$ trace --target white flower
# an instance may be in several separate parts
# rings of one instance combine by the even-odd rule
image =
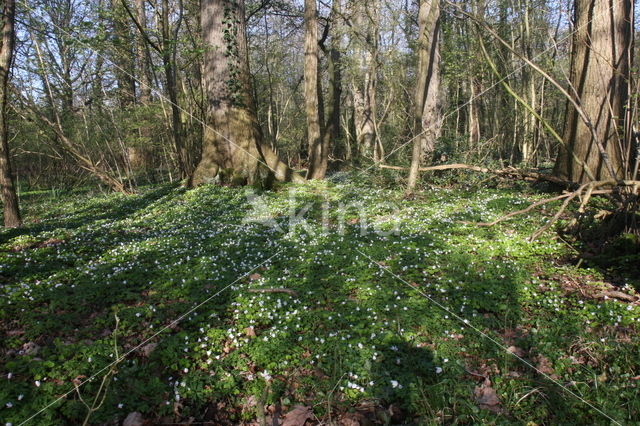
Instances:
[[[12,408],[13,406],[14,405],[10,402],[7,402],[6,405],[7,408]]]
[[[33,383],[35,383],[36,387],[40,387],[41,383],[39,380],[37,380]]]
[[[436,374],[441,374],[443,371],[444,370],[440,367],[436,367],[435,370]]]
[[[188,368],[184,368],[183,371],[184,373],[188,373],[189,369]]]
[[[116,406],[120,409],[122,409],[124,405],[123,403],[120,403]]]
[[[12,372],[9,372],[7,375],[7,379],[10,380],[11,380],[12,376]]]
[[[264,371],[259,374],[267,381],[270,381],[272,377],[267,370]]]
[[[393,388],[395,388],[399,386],[399,383],[396,381],[395,380],[391,380],[390,382]]]
[[[17,401],[21,401],[23,399],[24,395],[22,394],[20,394],[17,399],[19,400]]]

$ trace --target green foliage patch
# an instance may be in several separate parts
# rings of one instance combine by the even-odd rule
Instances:
[[[640,422],[638,327],[640,312],[638,305],[598,295],[604,288],[599,271],[578,268],[559,261],[571,253],[550,231],[533,243],[527,237],[547,219],[546,213],[532,213],[487,229],[468,223],[491,220],[545,196],[512,188],[472,190],[456,188],[429,190],[416,200],[405,200],[401,190],[373,187],[338,177],[334,181],[282,186],[275,192],[251,193],[235,188],[204,186],[190,191],[172,186],[153,186],[134,196],[77,193],[27,195],[24,200],[27,227],[0,232],[0,322],[3,334],[0,388],[0,420],[17,425],[51,403],[33,422],[37,424],[79,424],[88,412],[80,399],[91,402],[98,391],[102,375],[74,390],[75,386],[115,361],[114,344],[126,358],[118,363],[103,404],[90,418],[94,424],[121,420],[135,410],[147,418],[178,421],[192,416],[199,421],[236,423],[257,418],[277,405],[284,414],[298,404],[311,407],[317,419],[335,419],[356,413],[372,417],[377,423],[609,424],[609,419],[560,387],[559,383],[621,423]]]

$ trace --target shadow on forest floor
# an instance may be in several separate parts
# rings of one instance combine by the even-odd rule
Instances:
[[[639,365],[628,360],[638,339],[632,324],[639,313],[613,301],[604,305],[565,294],[557,283],[540,278],[536,271],[550,268],[562,249],[550,239],[530,244],[525,237],[535,224],[481,229],[459,223],[501,213],[520,200],[504,190],[472,195],[453,190],[440,192],[418,201],[405,200],[399,192],[357,186],[309,184],[251,196],[237,189],[208,186],[189,191],[164,187],[122,202],[119,197],[87,200],[84,208],[75,204],[69,215],[42,226],[30,225],[22,232],[36,241],[46,240],[53,231],[62,234],[59,243],[1,252],[5,300],[0,306],[4,374],[13,373],[0,398],[12,403],[12,409],[0,408],[0,417],[17,423],[73,387],[73,379],[90,376],[114,359],[113,344],[132,353],[119,364],[103,405],[91,418],[96,422],[120,420],[134,410],[158,424],[192,419],[220,424],[252,423],[257,418],[304,418],[382,424],[456,422],[555,422],[572,418],[578,423],[600,423],[600,415],[544,377],[562,381],[617,418],[636,418],[637,389],[626,386]],[[76,394],[72,393],[41,415],[44,423],[75,423],[87,412]],[[85,398],[98,392],[98,383],[92,381],[81,388]],[[7,247],[22,237],[5,230],[1,237]],[[516,353],[538,370],[525,366],[508,352]],[[565,269],[553,276],[580,273]],[[623,325],[628,341],[619,340]],[[606,375],[615,366],[617,377]]]

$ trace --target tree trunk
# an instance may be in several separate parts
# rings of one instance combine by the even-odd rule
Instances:
[[[259,173],[259,163],[266,164],[269,170],[280,180],[302,180],[299,176],[293,173],[268,146],[262,144],[262,134],[257,120],[249,67],[246,36],[244,0],[201,0],[201,23],[205,48],[203,84],[206,95],[206,119],[207,125],[204,129],[202,155],[201,160],[190,180],[190,185],[197,185],[211,181],[217,177],[226,182],[239,184],[254,183],[261,177]]]
[[[308,163],[307,179],[323,179],[326,173],[328,160],[328,152],[325,146],[320,118],[319,99],[320,92],[318,70],[318,29],[316,0],[305,0],[305,10],[304,14],[305,28],[305,57],[304,61],[305,105],[307,124],[308,146]]]
[[[353,35],[355,42],[355,59],[358,64],[356,72],[352,77],[351,86],[354,111],[355,137],[360,154],[364,156],[370,156],[376,161],[380,160],[376,155],[376,127],[375,123],[376,107],[376,95],[378,66],[377,62],[379,30],[378,13],[379,4],[377,0],[370,2],[361,2],[353,0],[351,6],[355,15],[355,27],[362,33]]]
[[[136,53],[138,65],[139,95],[139,102],[143,105],[147,105],[151,99],[151,82],[149,66],[150,65],[149,57],[146,44],[143,36],[139,33],[136,48]],[[136,12],[138,23],[143,30],[146,30],[146,22],[145,4],[144,0],[135,0]]]
[[[468,121],[469,143],[469,148],[472,150],[478,149],[481,137],[480,118],[479,108],[480,109],[479,101],[476,99],[482,90],[478,79],[470,76],[469,80],[470,96],[468,102]]]
[[[332,32],[330,45],[327,60],[327,65],[329,77],[328,102],[323,144],[326,148],[327,152],[327,158],[332,149],[332,145],[335,146],[340,138],[341,122],[340,124],[341,110],[342,76],[341,41],[342,33],[341,17],[342,9],[341,0],[333,0],[330,23]]]
[[[438,108],[438,95],[440,83],[439,69],[440,55],[439,51],[440,11],[440,5],[439,0],[422,0],[420,4],[419,17],[418,64],[417,85],[415,95],[415,128],[417,134],[413,143],[412,159],[408,182],[407,192],[414,192],[419,174],[420,163],[423,158],[428,159],[432,156],[437,138],[440,132],[440,120]]]
[[[121,107],[125,108],[131,105],[135,102],[135,61],[133,41],[132,35],[129,27],[125,9],[120,0],[112,0],[111,5],[113,12],[113,41],[114,45],[113,62],[115,66],[113,70],[118,86],[118,100]]]
[[[536,166],[536,156],[537,148],[536,130],[538,125],[538,121],[535,115],[524,112],[524,127],[520,149],[522,156],[522,163],[526,166]],[[525,0],[518,5],[523,9],[524,16],[522,23],[522,32],[521,39],[523,54],[530,60],[534,60],[533,49],[533,43],[531,27],[531,19],[530,15],[532,6],[530,0]],[[538,103],[534,70],[527,67],[523,71],[523,78],[524,86],[527,91],[527,102],[535,112],[538,108]]]
[[[181,112],[178,102],[177,71],[177,65],[175,61],[175,55],[176,43],[175,38],[172,34],[169,21],[169,4],[168,0],[162,0],[161,21],[162,45],[162,58],[165,76],[166,86],[166,93],[169,99],[172,115],[172,127],[171,125],[174,146],[181,178],[184,178],[190,175],[189,157],[185,146],[182,129]],[[179,11],[180,17],[183,11]]]
[[[590,180],[621,179],[628,165],[624,153],[629,140],[625,134],[623,123],[627,108],[631,48],[633,33],[633,2],[629,0],[575,0],[575,29],[571,60],[570,82],[572,95],[584,111],[592,128],[581,119],[576,109],[570,102],[567,107],[563,137],[566,147],[561,148],[555,165],[554,174],[562,179],[582,183]]]
[[[127,147],[128,164],[131,170],[135,174],[146,174],[151,170],[152,154],[149,144],[152,138],[152,131],[145,118],[138,129],[140,141],[134,145]],[[143,34],[139,32],[137,35],[136,46],[136,55],[138,82],[138,103],[143,106],[148,106],[151,101],[151,92],[150,63],[145,40]],[[146,31],[147,24],[144,0],[135,0],[135,10],[137,23],[142,31]]]
[[[0,157],[0,182],[4,216],[4,227],[18,227],[22,225],[19,209],[18,200],[15,189],[12,173],[10,154],[8,143],[7,107],[9,75],[13,54],[15,38],[14,24],[15,22],[15,0],[5,0],[4,5],[2,23],[2,44],[0,48]]]

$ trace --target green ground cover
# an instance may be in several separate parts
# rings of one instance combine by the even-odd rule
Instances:
[[[0,357],[0,420],[16,425],[36,415],[29,424],[81,424],[98,394],[106,397],[88,420],[90,424],[116,424],[134,411],[153,422],[209,421],[213,424],[261,423],[273,417],[359,424],[602,424],[640,422],[639,304],[603,295],[609,287],[601,271],[567,262],[575,253],[550,230],[534,243],[527,238],[552,215],[551,207],[487,229],[471,223],[491,220],[546,196],[525,187],[482,189],[432,188],[415,199],[405,199],[401,190],[382,189],[337,176],[333,181],[283,186],[272,192],[248,192],[242,189],[208,186],[187,190],[173,186],[155,186],[130,197],[83,192],[22,194],[27,224],[23,229],[0,231]],[[633,281],[620,291],[633,295]]]

